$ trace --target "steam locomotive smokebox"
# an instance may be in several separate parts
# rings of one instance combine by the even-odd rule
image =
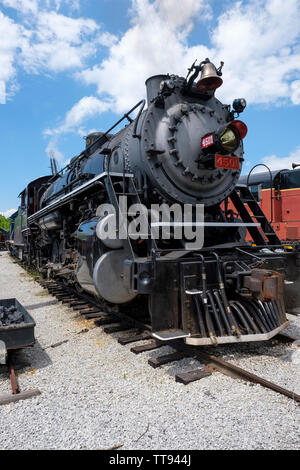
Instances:
[[[14,298],[9,299],[0,299],[0,311],[6,310],[12,308],[17,312],[22,315],[20,322],[16,323],[4,324],[0,321],[0,341],[4,342],[7,350],[14,349],[19,349],[31,346],[33,346],[35,342],[34,332],[35,322],[24,307]]]
[[[147,92],[147,100],[148,106],[149,106],[152,100],[156,97],[160,90],[160,83],[168,77],[165,75],[156,75],[147,79],[145,83]]]

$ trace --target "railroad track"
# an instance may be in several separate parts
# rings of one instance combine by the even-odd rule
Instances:
[[[42,393],[37,389],[28,390],[22,392],[19,385],[13,362],[12,355],[12,351],[9,351],[8,353],[6,366],[8,370],[9,379],[10,379],[11,390],[12,394],[6,393],[0,393],[0,405],[3,405],[18,401],[28,399],[39,395]]]
[[[191,371],[175,375],[176,381],[186,385],[193,382],[209,376],[216,371],[221,373],[234,379],[239,379],[261,385],[283,395],[284,395],[298,403],[300,402],[300,395],[293,392],[237,366],[216,356],[194,347],[186,345],[181,341],[175,340],[167,341],[162,342],[154,339],[151,335],[151,326],[140,320],[122,312],[117,311],[115,307],[107,306],[99,306],[96,300],[86,294],[82,294],[73,289],[66,286],[62,283],[51,280],[42,280],[36,279],[43,288],[47,289],[49,293],[68,306],[88,320],[93,319],[95,326],[102,326],[105,333],[122,333],[117,338],[118,342],[123,345],[137,342],[141,340],[146,340],[144,344],[131,347],[131,351],[136,354],[140,354],[147,351],[158,349],[166,345],[172,347],[174,351],[168,354],[162,355],[148,360],[149,365],[156,368],[168,363],[178,361],[184,358],[189,357],[199,360],[204,366]],[[292,342],[298,339],[286,333],[281,333],[276,336],[276,339],[286,342]]]

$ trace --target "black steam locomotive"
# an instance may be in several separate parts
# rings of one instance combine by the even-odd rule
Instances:
[[[215,96],[215,91],[222,83],[222,63],[218,69],[207,59],[197,65],[193,63],[186,78],[173,75],[158,75],[147,79],[147,110],[142,100],[105,133],[93,133],[86,138],[86,148],[56,175],[34,180],[23,192],[18,224],[15,219],[15,232],[20,235],[14,248],[22,258],[34,265],[48,277],[57,277],[97,297],[100,304],[139,306],[149,312],[154,337],[163,340],[182,337],[188,344],[203,345],[263,340],[268,339],[287,326],[283,296],[284,282],[282,274],[286,260],[283,247],[246,185],[237,185],[243,161],[243,139],[248,131],[246,125],[237,118],[247,105],[244,99],[235,99],[232,107],[221,103]],[[129,123],[119,131],[112,133],[126,118]],[[248,229],[254,243],[244,241]],[[237,211],[228,208],[229,198]]]

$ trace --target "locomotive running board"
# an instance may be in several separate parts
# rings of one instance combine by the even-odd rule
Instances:
[[[216,336],[217,344],[236,343],[262,341],[268,340],[273,337],[277,335],[280,331],[288,327],[290,323],[287,321],[275,329],[267,333],[261,334],[252,334],[242,335],[238,337],[236,336]],[[200,345],[212,345],[211,339],[207,337],[203,338],[189,337],[191,338],[185,338],[185,343],[189,345],[199,346]]]

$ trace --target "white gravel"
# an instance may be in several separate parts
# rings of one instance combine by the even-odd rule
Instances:
[[[101,328],[93,328],[93,321],[85,321],[75,312],[59,303],[53,304],[53,297],[49,295],[22,270],[5,252],[0,257],[0,298],[16,297],[28,310],[36,322],[36,344],[33,348],[17,352],[18,361],[24,365],[17,373],[22,391],[38,387],[42,392],[42,396],[0,407],[0,449],[104,449],[121,444],[123,449],[299,449],[300,439],[300,426],[299,407],[290,399],[257,385],[252,385],[230,378],[218,373],[186,386],[175,382],[175,373],[199,367],[199,363],[190,358],[153,370],[147,363],[148,359],[168,352],[170,348],[166,347],[137,356],[130,352],[131,345],[120,346],[113,335],[106,335]],[[234,363],[300,394],[300,348],[292,344],[284,344],[274,340],[270,343],[228,345],[213,351]],[[0,365],[0,393],[10,391],[6,368]],[[293,322],[292,330],[300,333],[300,317],[291,317]],[[47,347],[62,340],[67,342],[55,348]],[[77,334],[85,328],[91,328],[88,332]]]

